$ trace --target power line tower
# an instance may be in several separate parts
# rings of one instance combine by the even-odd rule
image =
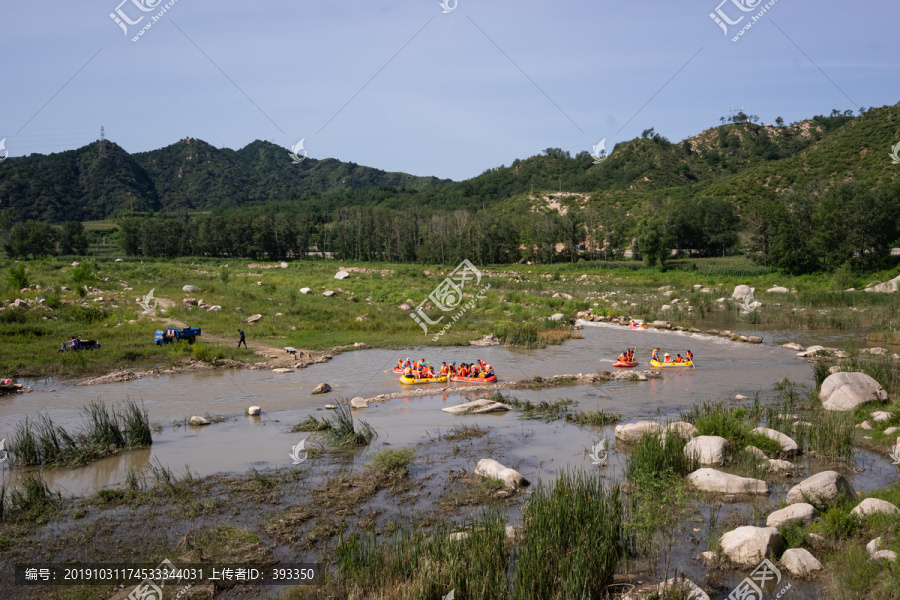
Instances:
[[[104,142],[106,141],[105,132],[105,127],[101,126],[100,136],[99,155],[101,158],[105,156],[105,146]]]

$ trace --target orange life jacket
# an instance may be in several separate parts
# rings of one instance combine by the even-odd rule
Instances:
[[[449,373],[449,368],[447,365],[443,365],[440,372],[442,376]]]
[[[408,377],[412,377],[412,370],[411,366],[407,365],[404,369],[404,376]]]
[[[460,367],[459,372],[460,376],[465,377],[467,377],[469,372],[468,368],[463,366],[464,367]]]
[[[683,362],[683,357],[682,359],[681,355],[677,355],[675,361],[676,363],[680,363]]]

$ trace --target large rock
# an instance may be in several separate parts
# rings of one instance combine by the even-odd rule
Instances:
[[[561,313],[557,313],[547,318],[551,321],[560,321],[564,319],[565,315]]]
[[[894,514],[900,512],[897,506],[887,501],[874,498],[866,498],[851,511],[851,514],[862,517],[874,514]]]
[[[781,559],[781,563],[784,569],[796,577],[804,578],[823,570],[823,566],[808,550],[801,548],[792,548],[784,552]]]
[[[634,443],[640,440],[644,434],[657,434],[662,435],[665,430],[660,424],[648,421],[640,421],[640,422],[616,426],[615,431],[615,435],[616,439],[629,443]]]
[[[805,350],[803,346],[797,343],[793,342],[789,342],[782,345],[782,347],[792,350],[796,351],[800,351]]]
[[[896,293],[900,284],[900,276],[899,276],[889,281],[867,287],[864,291],[867,292]]]
[[[775,511],[768,516],[766,523],[766,527],[774,527],[778,528],[791,523],[797,522],[803,524],[809,524],[819,520],[819,512],[815,507],[807,503],[800,502],[788,506],[782,509]]]
[[[193,285],[185,285],[182,289],[184,292],[189,293],[200,292],[201,290],[202,289],[198,287]]]
[[[795,456],[799,451],[798,444],[793,439],[786,435],[773,429],[759,427],[753,430],[755,432],[763,435],[777,442],[781,445],[781,451],[784,456]]]
[[[247,410],[247,414],[251,416],[256,416],[260,415],[261,411],[261,407],[257,406],[250,406]]]
[[[368,402],[364,398],[360,397],[354,397],[350,402],[351,408],[356,409],[364,409],[368,407]]]
[[[510,487],[517,488],[529,486],[530,482],[519,473],[511,468],[507,468],[497,461],[490,459],[481,459],[476,466],[475,473],[483,476],[501,480]]]
[[[897,554],[890,550],[881,550],[876,552],[875,552],[870,555],[870,560],[887,560],[891,562],[897,562]]]
[[[842,475],[835,471],[823,471],[804,480],[789,490],[786,497],[786,503],[803,503],[809,501],[824,505],[831,503],[843,495],[853,499],[857,496],[852,487]]]
[[[184,305],[188,307],[192,306],[196,306],[199,302],[194,298],[186,298],[182,301]]]
[[[779,552],[785,543],[778,529],[771,527],[765,527],[743,526],[726,533],[720,538],[721,552],[737,565],[745,567],[754,567],[771,554]]]
[[[276,368],[271,370],[273,371],[271,372],[278,374],[284,374],[293,372],[293,369],[289,368]]]
[[[331,290],[328,290],[323,293],[324,298],[325,297],[331,297],[335,296],[335,292]]]
[[[312,294],[312,290],[310,288],[306,287],[302,288],[299,291],[301,294],[308,295]]]
[[[825,347],[818,345],[814,345],[809,347],[804,351],[797,354],[797,356],[803,358],[816,356],[820,351],[824,351]]]
[[[734,288],[732,296],[733,299],[737,300],[741,300],[751,293],[751,289],[748,285],[739,285]]]
[[[747,445],[744,450],[748,453],[761,460],[769,460],[767,455],[761,450],[757,447],[752,445]]]
[[[873,421],[878,422],[884,422],[888,421],[893,417],[892,413],[884,411],[875,411],[870,415]]]
[[[692,439],[685,445],[684,450],[685,456],[691,459],[696,460],[701,464],[708,465],[720,465],[724,463],[724,454],[729,444],[726,439],[718,436],[699,436]]]
[[[441,409],[444,412],[452,414],[480,414],[494,412],[502,412],[512,410],[512,406],[506,404],[485,399],[478,400],[462,404]]]
[[[255,323],[262,319],[262,315],[260,314],[256,314],[244,320],[244,323],[250,324]]]
[[[343,270],[341,270],[333,277],[338,280],[342,280],[346,279],[351,276],[350,275],[349,273]]]
[[[332,389],[330,385],[322,381],[312,392],[312,394],[318,394],[329,393]]]
[[[681,421],[678,421],[667,424],[666,428],[666,432],[673,432],[688,440],[697,435],[698,431],[696,427],[690,423]]]
[[[867,374],[858,372],[839,372],[830,375],[823,382],[820,389],[819,395],[826,410],[843,411],[851,411],[862,404],[870,402],[883,402],[889,399],[888,394],[879,383]]]
[[[782,286],[776,286],[767,290],[767,293],[789,293],[790,291],[789,289]]]
[[[689,481],[700,491],[729,494],[768,494],[768,487],[765,481],[737,476],[708,468],[702,468],[695,471],[688,476]]]
[[[207,419],[203,417],[199,416],[192,416],[189,421],[190,425],[195,426],[202,426],[209,425],[211,422]]]

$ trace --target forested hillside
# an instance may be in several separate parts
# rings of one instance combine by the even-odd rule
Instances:
[[[56,222],[114,217],[119,227],[118,242],[127,254],[150,256],[204,255],[267,258],[302,257],[315,250],[357,260],[451,262],[466,257],[485,262],[537,261],[544,262],[616,256],[631,248],[650,263],[664,261],[672,249],[686,249],[702,255],[720,255],[737,246],[752,249],[760,261],[794,273],[841,267],[868,268],[877,266],[900,235],[900,165],[891,163],[890,148],[900,140],[900,105],[852,112],[839,110],[794,124],[761,125],[745,114],[676,144],[648,128],[640,138],[619,143],[599,165],[587,151],[575,155],[553,148],[461,182],[382,171],[332,159],[311,159],[293,165],[285,149],[259,140],[238,151],[218,149],[200,140],[186,139],[165,148],[132,156],[108,141],[60,154],[11,159],[0,167],[0,199],[6,245],[11,254],[39,254],[48,230],[22,221]]]

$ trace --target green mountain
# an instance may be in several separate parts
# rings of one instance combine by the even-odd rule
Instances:
[[[890,146],[900,139],[900,109],[900,105],[871,109],[857,117],[837,111],[787,126],[758,125],[748,120],[712,128],[676,144],[648,129],[642,137],[617,144],[606,159],[597,165],[587,151],[574,156],[552,147],[540,155],[515,161],[461,182],[389,172],[332,159],[306,159],[298,165],[292,164],[285,148],[258,140],[239,150],[219,149],[191,137],[157,150],[130,155],[114,143],[97,142],[76,150],[10,159],[0,167],[0,206],[9,210],[14,222],[30,219],[52,222],[99,219],[131,212],[173,212],[230,209],[273,202],[293,202],[316,213],[328,213],[352,206],[378,206],[388,209],[476,210],[497,205],[529,207],[534,193],[552,190],[589,194],[592,202],[616,205],[638,213],[667,198],[715,197],[732,200],[739,209],[760,197],[773,197],[818,185],[824,189],[835,183],[856,182],[866,186],[882,186],[897,183],[900,171],[887,156]]]

